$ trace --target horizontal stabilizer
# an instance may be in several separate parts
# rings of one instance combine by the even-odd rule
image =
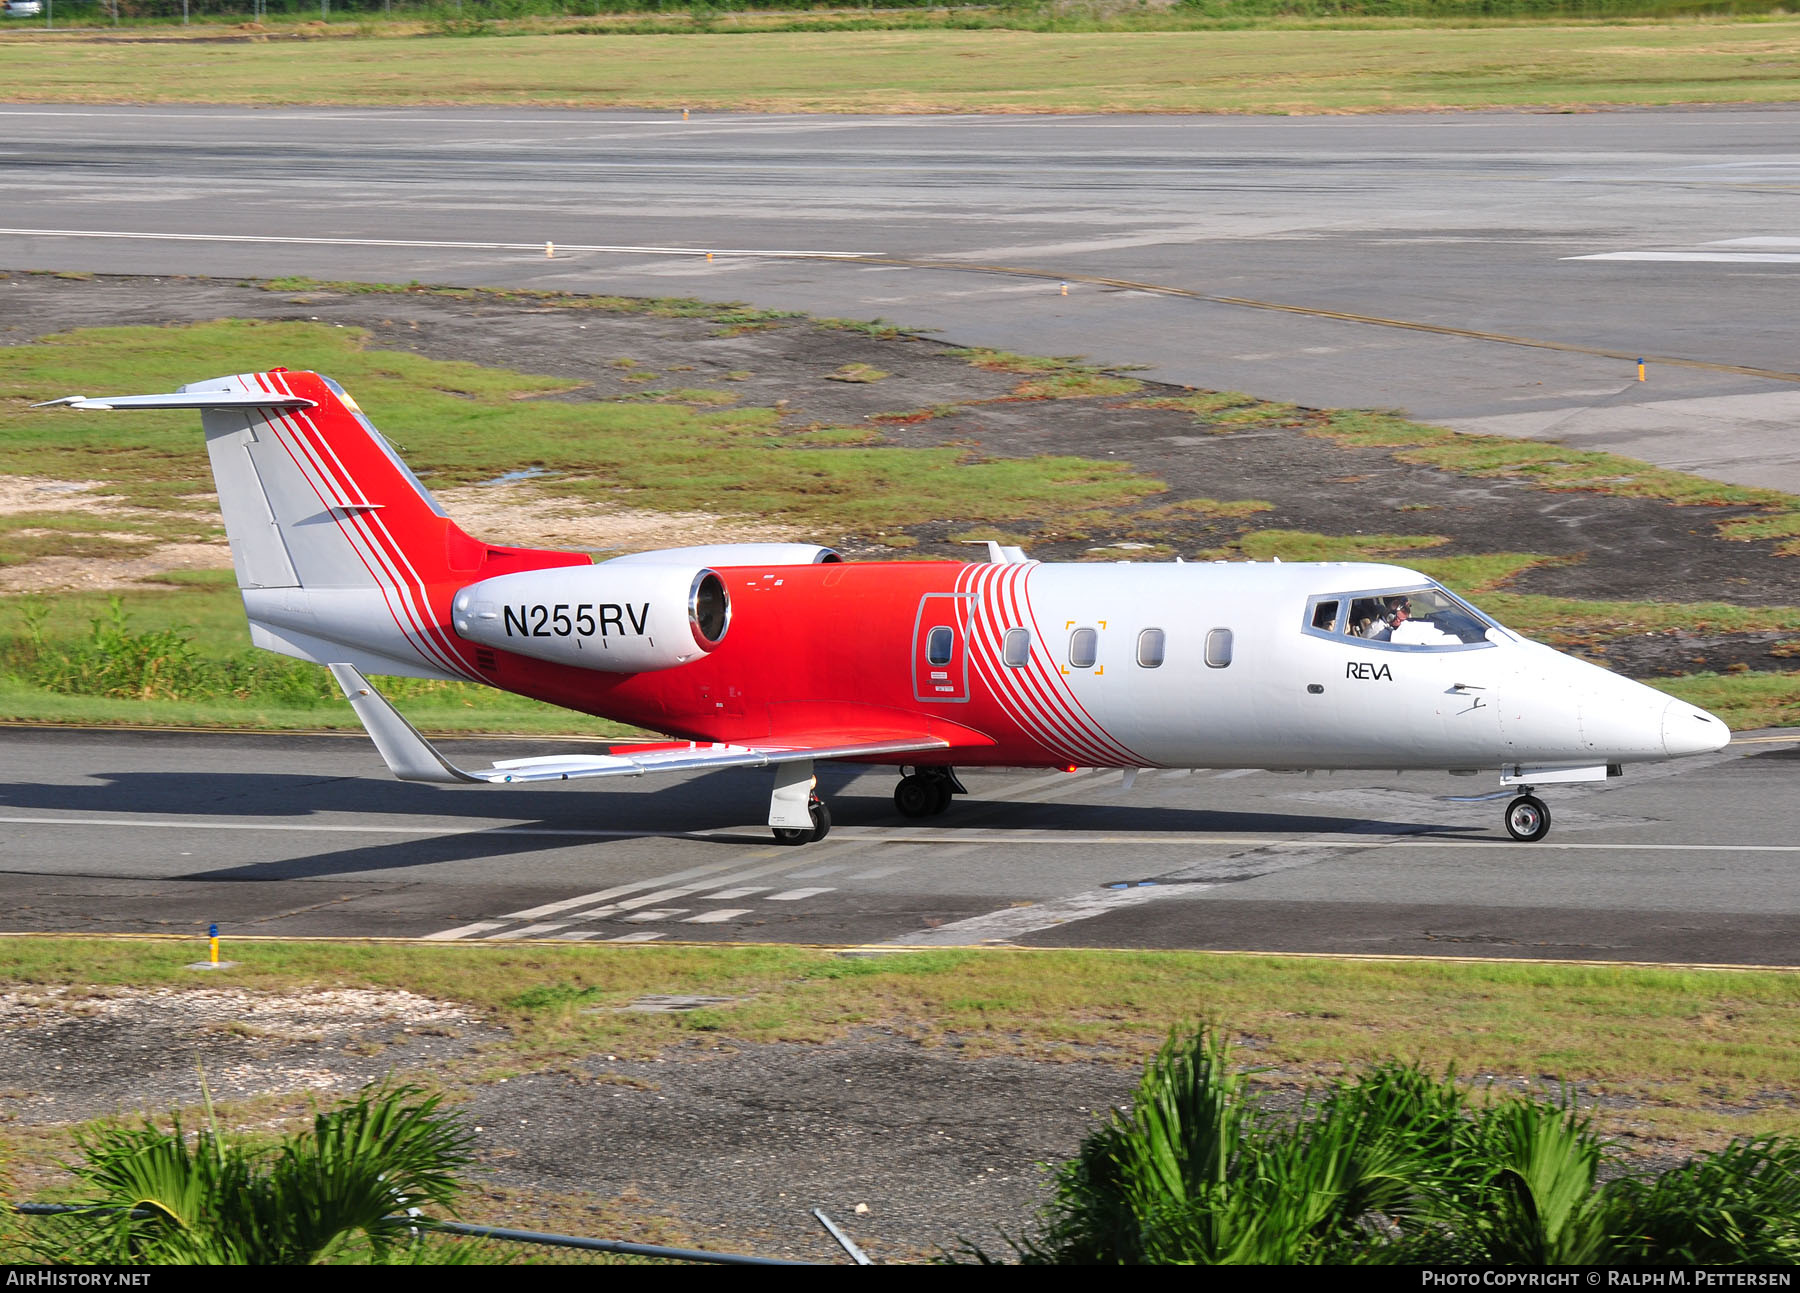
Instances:
[[[331,664],[330,669],[394,775],[405,781],[514,783],[774,765],[801,759],[847,759],[948,749],[950,742],[938,737],[871,733],[829,733],[817,740],[766,740],[750,744],[664,743],[641,749],[625,748],[602,755],[569,754],[500,761],[485,769],[465,770],[450,763],[349,664]]]
[[[103,411],[145,409],[177,410],[182,409],[301,409],[317,407],[316,401],[297,396],[269,394],[261,392],[219,390],[143,395],[103,397],[69,396],[32,405],[36,408],[63,406],[86,411]]]

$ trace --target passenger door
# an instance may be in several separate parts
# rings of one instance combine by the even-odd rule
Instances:
[[[912,667],[915,699],[919,701],[959,703],[968,701],[967,662],[967,624],[971,597],[967,594],[927,594],[921,600],[915,624]]]

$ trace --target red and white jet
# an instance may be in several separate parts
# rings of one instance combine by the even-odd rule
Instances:
[[[1542,839],[1551,819],[1533,786],[1619,776],[1623,765],[1718,751],[1731,735],[1713,714],[1518,636],[1417,571],[1371,563],[1045,564],[993,543],[986,562],[845,562],[829,548],[798,544],[706,544],[595,561],[588,553],[487,545],[457,527],[340,386],[319,374],[278,370],[193,383],[172,394],[53,401],[76,409],[199,409],[239,584],[256,645],[329,667],[396,777],[422,781],[511,783],[748,766],[774,768],[768,823],[784,843],[823,839],[831,823],[812,770],[817,759],[899,765],[896,807],[909,817],[939,814],[960,791],[955,766],[1174,768],[1500,770],[1507,831],[1521,841]],[[463,768],[452,765],[376,692],[366,673],[474,681],[669,735],[672,742]]]

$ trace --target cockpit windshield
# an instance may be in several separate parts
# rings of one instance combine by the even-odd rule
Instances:
[[[1419,587],[1326,594],[1309,599],[1306,624],[1310,633],[1321,636],[1341,637],[1396,646],[1445,649],[1488,644],[1494,623],[1437,585]]]

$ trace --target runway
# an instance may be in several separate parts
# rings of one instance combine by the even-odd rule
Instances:
[[[0,267],[83,271],[402,280],[723,299],[844,317],[882,317],[963,343],[1140,365],[1160,380],[1324,406],[1398,407],[1428,421],[1619,452],[1730,481],[1800,491],[1800,454],[1789,431],[1800,411],[1791,304],[1800,258],[1790,213],[1800,174],[1797,115],[1789,107],[1579,114],[1475,113],[1342,118],[694,116],[492,110],[375,110],[0,108]]]
[[[1117,772],[965,774],[972,793],[941,818],[907,822],[891,807],[892,772],[828,765],[821,778],[838,826],[822,844],[779,848],[758,823],[767,800],[764,774],[733,773],[641,783],[457,790],[396,783],[362,737],[6,730],[0,733],[1,930],[202,934],[210,921],[231,936],[404,937],[456,942],[544,939],[579,942],[724,941],[906,946],[985,945],[1207,948],[1316,953],[1800,965],[1800,804],[1789,793],[1800,733],[1753,733],[1718,755],[1631,770],[1620,782],[1548,792],[1556,828],[1540,845],[1515,845],[1499,830],[1499,805],[1446,802],[1488,787],[1433,774],[1302,776],[1243,770],[1143,773],[1126,793]]]
[[[428,282],[729,300],[936,331],[949,341],[1143,366],[1157,379],[1317,405],[1394,407],[1462,427],[1610,449],[1723,479],[1800,491],[1800,384],[1791,306],[1800,254],[1790,215],[1800,171],[1795,112],[1782,108],[1584,114],[1423,114],[1384,118],[678,117],[670,113],[0,108],[0,268]],[[951,815],[919,824],[894,815],[890,771],[823,773],[838,827],[822,845],[778,849],[762,827],[765,779],[747,772],[643,785],[457,792],[392,782],[363,738],[12,731],[0,732],[0,928],[281,935],[585,941],[733,940],[916,946],[995,943],[1790,965],[1800,963],[1800,804],[1790,792],[1795,747],[1782,732],[1598,787],[1557,789],[1551,839],[1531,847],[1504,840],[1497,805],[1445,802],[1489,785],[1445,777],[1285,776],[1241,769],[1146,774],[1125,794],[1116,773],[977,773]]]

